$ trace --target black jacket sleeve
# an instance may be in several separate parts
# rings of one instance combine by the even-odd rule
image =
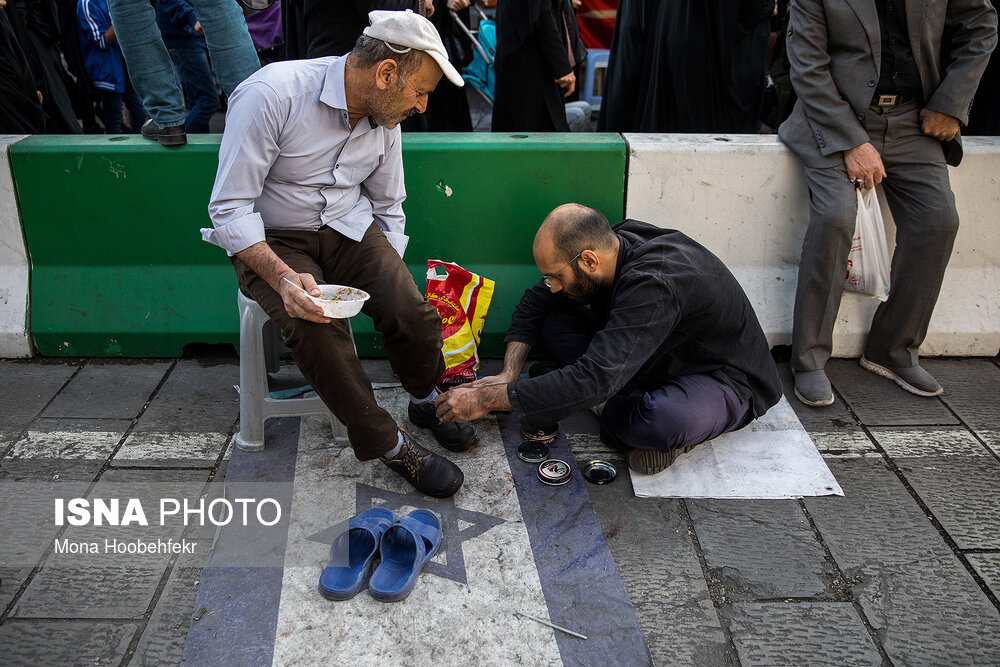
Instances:
[[[516,342],[526,343],[532,346],[537,345],[539,328],[541,322],[545,315],[557,307],[557,297],[550,292],[542,280],[534,286],[526,290],[512,316],[505,338],[505,343]]]
[[[537,42],[544,58],[546,67],[553,79],[559,78],[568,74],[573,71],[569,58],[567,36],[561,0],[556,0],[551,9],[542,12],[534,29]],[[569,19],[575,20],[574,16]]]

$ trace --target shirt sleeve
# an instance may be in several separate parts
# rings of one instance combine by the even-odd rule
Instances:
[[[505,336],[504,343],[518,342],[527,344],[533,347],[538,344],[538,334],[541,322],[547,314],[557,308],[557,297],[545,286],[543,281],[539,280],[537,284],[527,290],[513,312],[509,326]]]
[[[629,277],[617,292],[607,325],[597,332],[584,355],[571,365],[535,378],[520,380],[508,386],[508,396],[513,407],[521,413],[523,425],[531,427],[556,422],[578,411],[597,405],[617,393],[657,351],[666,337],[670,336],[680,319],[682,308],[669,286],[656,276],[638,272]]]
[[[401,132],[398,126],[392,130],[386,130],[388,144],[382,161],[362,183],[362,193],[371,203],[374,221],[384,233],[389,242],[402,258],[408,243],[408,237],[405,233],[405,216],[403,212],[402,205],[406,197],[405,187],[403,181],[403,169],[401,151]]]
[[[108,46],[105,41],[104,35],[109,25],[106,19],[97,12],[94,11],[93,3],[88,0],[84,0],[77,5],[77,18],[79,23],[84,30],[88,40],[90,42],[102,50],[106,50]]]
[[[263,220],[254,209],[255,200],[262,192],[265,178],[280,152],[278,142],[283,121],[287,114],[287,100],[278,100],[273,90],[263,82],[253,81],[239,86],[230,99],[225,128],[220,145],[218,169],[208,208],[213,227],[201,230],[203,240],[219,246],[232,255],[265,240]]]
[[[184,0],[158,0],[157,9],[166,16],[168,22],[178,27],[193,27],[198,20],[197,14],[192,6]]]

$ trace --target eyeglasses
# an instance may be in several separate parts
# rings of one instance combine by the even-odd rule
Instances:
[[[542,276],[543,282],[547,287],[551,287],[551,280],[555,278],[564,270],[568,267],[581,256],[583,251],[582,251],[576,255],[560,269],[556,272],[552,274],[548,275],[543,274]]]

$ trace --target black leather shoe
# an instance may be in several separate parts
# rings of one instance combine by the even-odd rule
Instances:
[[[159,142],[162,146],[176,146],[186,144],[186,132],[183,124],[179,125],[163,127],[158,125],[151,118],[142,125],[141,134],[145,138]]]
[[[445,498],[454,495],[461,487],[464,481],[464,475],[459,467],[447,459],[424,448],[404,431],[403,435],[404,441],[397,456],[389,460],[381,459],[384,464],[403,478],[423,494],[437,498]]]
[[[408,418],[414,425],[431,430],[438,442],[447,449],[454,452],[460,452],[468,450],[478,442],[478,436],[475,428],[469,422],[441,422],[436,415],[436,407],[433,401],[416,404],[410,401],[408,407]]]

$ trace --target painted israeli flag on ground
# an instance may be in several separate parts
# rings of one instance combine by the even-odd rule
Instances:
[[[553,445],[575,471],[569,484],[557,487],[544,486],[535,478],[537,467],[517,459],[518,428],[511,418],[504,416],[479,421],[480,444],[469,453],[449,454],[465,471],[465,485],[454,498],[439,500],[423,496],[378,462],[357,462],[349,445],[331,440],[329,424],[314,418],[269,421],[266,450],[261,454],[233,453],[226,482],[286,483],[289,517],[279,539],[273,533],[257,547],[266,552],[278,541],[285,550],[281,567],[269,562],[208,567],[203,574],[196,607],[214,611],[191,626],[184,659],[200,664],[509,664],[651,664],[650,655],[631,604],[565,439]],[[442,519],[443,539],[436,556],[426,566],[409,597],[397,603],[380,603],[364,592],[349,601],[329,602],[317,592],[318,577],[330,558],[330,543],[349,518],[369,507],[384,507],[398,515],[418,507],[432,510]],[[412,430],[405,416],[407,396],[399,387],[378,390],[379,402]],[[520,610],[588,637],[580,639],[514,613]],[[417,439],[440,451],[429,432],[415,429]]]

